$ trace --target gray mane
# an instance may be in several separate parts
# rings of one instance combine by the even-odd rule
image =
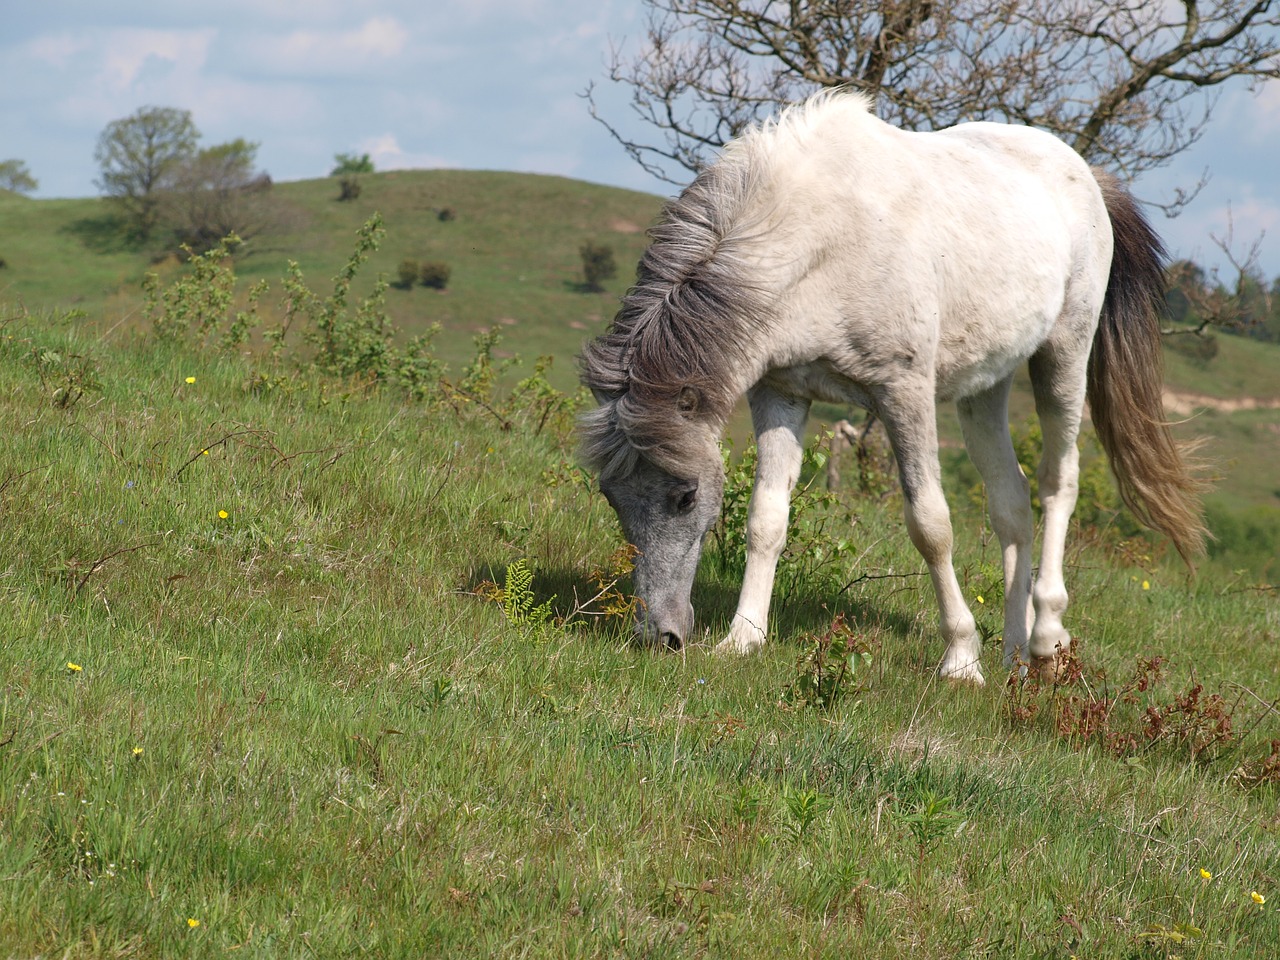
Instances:
[[[737,399],[727,372],[737,364],[767,308],[767,296],[751,282],[741,248],[751,240],[753,179],[745,164],[722,161],[703,171],[681,195],[667,203],[657,224],[648,232],[651,242],[638,267],[636,280],[607,332],[585,345],[580,361],[581,380],[601,405],[580,418],[581,456],[585,465],[606,477],[631,474],[642,455],[669,472],[680,474],[680,465],[693,463],[703,442],[690,421],[721,424]]]

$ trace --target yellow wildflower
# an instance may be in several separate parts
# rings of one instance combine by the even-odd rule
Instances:
[[[218,517],[221,519],[228,519],[229,513],[225,510],[218,510]]]
[[[210,451],[208,449],[204,449],[203,451],[202,449],[202,456],[206,456],[210,455]]]
[[[985,604],[985,598],[981,595],[977,595],[976,599],[977,603],[981,604]]]
[[[1141,585],[1143,590],[1150,590],[1150,582],[1147,580],[1143,580]]]
[[[68,661],[66,665],[66,669],[70,672],[77,673],[83,670],[82,666],[73,662]]]
[[[143,753],[143,748],[139,746],[135,746],[132,750],[132,754],[135,758],[140,757]]]
[[[187,384],[193,384],[196,382],[196,378],[193,376],[189,376],[184,379]]]
[[[1213,876],[1211,872],[1203,868],[1200,868],[1199,872],[1202,879],[1206,881],[1211,880]]]
[[[1266,898],[1255,890],[1256,891],[1251,891],[1250,896],[1254,903],[1256,903],[1260,908],[1266,903]]]
[[[187,922],[188,928],[195,928],[201,926],[201,920],[194,918],[188,918]]]

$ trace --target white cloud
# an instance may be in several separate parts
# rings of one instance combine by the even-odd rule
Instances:
[[[213,28],[186,31],[136,30],[114,30],[98,48],[104,52],[97,79],[112,91],[125,92],[135,87],[149,67],[156,66],[164,73],[176,72],[186,76],[197,76],[207,62],[209,48],[217,33]]]
[[[400,144],[396,135],[386,133],[362,139],[354,152],[358,154],[369,154],[376,170],[425,169],[447,167],[452,165],[443,157],[432,153],[406,151]]]
[[[93,46],[91,41],[84,37],[78,37],[66,34],[40,36],[32,40],[25,46],[31,57],[38,61],[60,69],[66,68],[74,58],[78,58]]]
[[[383,16],[371,18],[355,29],[299,30],[281,36],[259,35],[249,41],[248,58],[261,72],[314,76],[341,74],[377,67],[400,57],[408,42],[409,32],[398,19]]]

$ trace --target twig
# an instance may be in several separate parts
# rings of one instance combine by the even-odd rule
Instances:
[[[76,585],[73,591],[73,598],[78,596],[92,575],[110,560],[116,557],[157,545],[159,540],[140,544],[130,547],[122,548],[104,556],[95,561]]]
[[[263,431],[252,429],[246,429],[227,434],[218,440],[201,447],[198,452],[175,471],[173,476],[176,480],[190,465],[198,460],[208,452],[216,447],[224,445],[231,439],[244,435],[263,436]]]
[[[106,449],[115,460],[123,462],[123,458],[102,438],[96,434],[86,425],[81,421],[77,420],[76,424],[82,428],[88,435]]]
[[[10,483],[23,478],[44,468],[45,464],[30,469],[21,473],[6,475],[3,481],[0,481],[0,493],[3,493]]]
[[[838,591],[838,595],[844,593],[853,585],[863,582],[885,579],[895,579],[919,577],[925,576],[927,572],[911,572],[913,573],[891,574],[863,574],[855,578],[847,583]]]

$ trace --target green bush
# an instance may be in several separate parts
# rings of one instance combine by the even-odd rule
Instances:
[[[419,276],[420,268],[419,264],[415,259],[408,258],[401,261],[397,269],[398,285],[404,289],[410,289],[417,281]]]
[[[354,174],[370,174],[375,172],[375,167],[368,152],[358,156],[352,153],[339,153],[334,156],[335,165],[330,174],[332,176],[348,176]]]
[[[429,261],[422,263],[420,270],[420,280],[423,285],[434,289],[443,290],[447,287],[451,274],[451,269],[449,265],[443,262]]]
[[[349,175],[341,177],[340,184],[340,194],[338,198],[339,202],[351,201],[357,199],[361,193],[361,186],[358,178],[353,175]]]
[[[612,247],[588,241],[580,247],[580,252],[586,289],[593,292],[603,292],[602,281],[616,277],[617,270]]]

